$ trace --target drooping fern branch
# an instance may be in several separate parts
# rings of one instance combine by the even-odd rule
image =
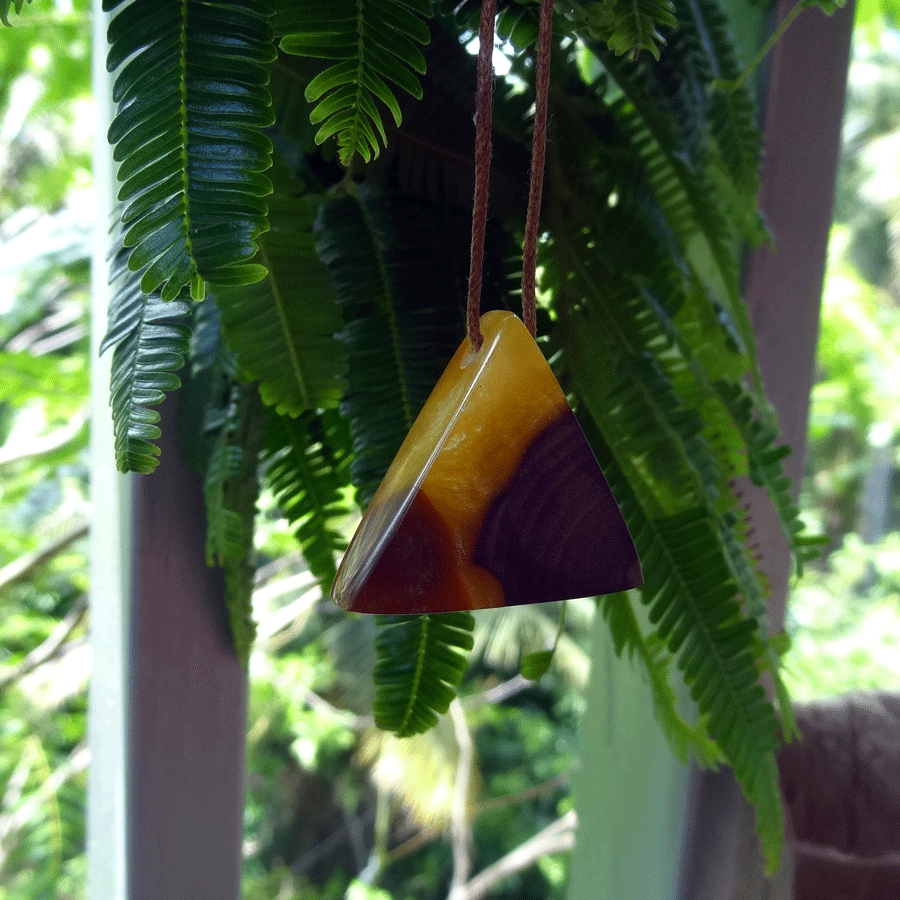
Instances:
[[[348,417],[354,444],[354,458],[350,471],[360,502],[367,504],[463,333],[461,325],[463,305],[458,301],[455,273],[433,266],[435,248],[446,243],[444,233],[421,204],[387,203],[385,199],[363,186],[324,204],[318,224],[320,254],[331,272],[345,324],[341,335],[349,354],[349,387],[341,411]],[[430,728],[437,713],[445,711],[465,670],[464,658],[457,652],[461,640],[471,647],[472,616],[454,617],[430,616],[379,618],[375,711],[379,726],[408,735]]]
[[[123,472],[147,473],[155,470],[160,449],[152,442],[160,436],[159,413],[151,408],[161,403],[167,392],[177,389],[181,382],[176,374],[183,365],[190,335],[190,304],[182,300],[165,302],[157,296],[144,293],[140,286],[140,275],[126,266],[127,251],[120,250],[114,259],[112,277],[114,292],[109,311],[109,328],[100,348],[101,353],[115,346],[112,362],[110,399],[113,419],[116,465]]]
[[[272,187],[264,172],[271,163],[271,141],[260,131],[274,122],[267,90],[265,65],[275,58],[270,6],[265,0],[251,0],[225,8],[195,0],[106,0],[103,9],[115,12],[109,26],[108,70],[117,73],[112,93],[118,109],[108,132],[121,183],[118,199],[127,204],[122,214],[125,246],[133,248],[127,264],[134,270],[143,269],[141,289],[148,293],[159,289],[163,300],[173,300],[186,285],[195,299],[203,298],[206,285],[246,285],[265,277],[265,267],[249,261],[256,254],[256,239],[266,226],[266,196]]]
[[[741,611],[739,592],[717,533],[715,519],[701,506],[671,514],[659,513],[643,498],[648,492],[635,489],[610,445],[596,434],[592,445],[628,523],[644,567],[645,584],[640,592],[656,634],[674,659],[703,719],[701,732],[716,742],[757,812],[757,829],[769,859],[778,859],[783,829],[777,791],[777,774],[773,753],[778,740],[775,714],[759,682],[760,672],[755,658],[758,622]],[[681,725],[664,714],[659,718],[676,750],[690,736]],[[585,396],[586,405],[601,432],[607,423],[593,391]],[[671,707],[662,683],[654,688],[659,712],[664,713]],[[629,648],[637,638],[628,621],[617,641]],[[577,353],[573,358],[573,371],[579,381],[587,376]],[[611,628],[622,624],[610,618]]]
[[[653,692],[656,717],[672,748],[682,761],[688,763],[691,752],[701,765],[710,766],[720,761],[722,757],[721,750],[708,735],[704,722],[689,723],[679,709],[679,700],[671,681],[670,670],[672,658],[663,641],[655,634],[646,634],[638,620],[628,595],[608,595],[600,599],[599,610],[607,620],[616,654],[634,659],[644,672]]]
[[[346,547],[345,539],[338,527],[353,511],[346,495],[349,484],[349,438],[346,421],[334,409],[317,412],[308,412],[298,417],[274,416],[270,426],[266,454],[266,478],[294,531],[310,571],[317,577],[325,595],[329,595],[336,572],[335,555]]]
[[[446,237],[440,223],[431,218],[429,208],[416,204],[389,204],[377,193],[364,185],[325,203],[317,225],[320,255],[330,271],[345,323],[339,336],[349,355],[348,389],[340,409],[349,420],[355,455],[350,471],[362,506],[370,500],[406,434],[460,340],[463,308],[459,303],[454,272],[434,267],[432,255]]]
[[[715,741],[757,810],[758,830],[770,860],[777,858],[782,832],[773,751],[779,736],[776,716],[759,683],[763,668],[777,673],[764,624],[766,586],[749,545],[747,517],[733,490],[734,479],[747,471],[746,415],[738,422],[716,383],[735,384],[752,368],[753,344],[735,345],[715,311],[724,272],[736,278],[738,245],[716,234],[719,275],[710,277],[711,243],[706,248],[707,269],[700,266],[690,243],[699,233],[714,237],[707,210],[698,209],[700,177],[687,163],[688,151],[678,154],[679,135],[691,136],[690,129],[677,129],[658,105],[642,112],[615,100],[610,107],[626,146],[635,149],[652,192],[622,191],[611,209],[603,193],[611,187],[583,175],[588,168],[553,166],[556,198],[565,198],[565,215],[558,206],[550,228],[555,256],[546,257],[563,327],[563,363],[596,430],[593,445],[630,526],[644,566],[646,583],[641,593],[653,632],[643,640],[623,618],[609,618],[620,650],[628,646],[646,666],[663,661],[646,642],[659,641],[674,661],[701,715],[693,729]],[[665,666],[650,669],[661,723],[677,750],[691,734],[668,711]],[[568,136],[559,132],[557,153],[584,156]],[[649,103],[638,74],[630,78],[634,95]],[[789,709],[783,692],[777,692],[789,733]],[[665,136],[665,144],[655,143],[652,135]],[[751,395],[744,391],[752,408],[759,409]]]
[[[179,429],[182,446],[190,463],[203,474],[206,512],[206,553],[208,565],[222,567],[225,583],[225,596],[235,650],[242,663],[247,664],[255,633],[251,602],[254,562],[254,524],[259,486],[259,457],[267,431],[268,417],[255,384],[241,383],[235,358],[222,339],[219,309],[210,301],[193,307],[193,328],[185,386],[179,410]]]

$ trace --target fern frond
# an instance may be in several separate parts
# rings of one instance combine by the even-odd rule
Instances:
[[[345,387],[346,352],[334,335],[342,325],[329,276],[316,251],[313,224],[320,198],[305,192],[303,183],[291,178],[284,167],[276,168],[274,194],[268,199],[270,230],[261,237],[258,259],[268,272],[265,278],[251,286],[216,288],[214,298],[221,311],[223,331],[244,375],[259,382],[261,398],[281,415],[299,415],[305,410],[336,406]]]
[[[379,630],[375,645],[377,660],[373,675],[376,691],[374,710],[376,724],[382,729],[403,737],[425,732],[436,724],[438,715],[445,713],[466,670],[466,655],[473,645],[474,618],[469,611],[415,616],[387,616],[378,618]]]
[[[268,414],[253,384],[239,386],[235,414],[236,424],[231,438],[234,444],[242,448],[238,466],[224,484],[223,507],[230,514],[234,514],[240,523],[239,539],[228,546],[229,554],[224,560],[225,594],[234,645],[239,659],[246,667],[256,631],[253,619],[251,598],[255,571],[254,558],[254,522],[259,491],[258,466],[267,431]]]
[[[710,94],[708,116],[711,136],[717,145],[726,171],[744,204],[755,212],[759,180],[759,170],[762,148],[762,134],[757,122],[757,107],[752,95],[744,82],[734,88],[742,72],[730,24],[720,5],[714,0],[675,0],[676,12],[685,33],[689,35],[698,57],[703,59],[709,76],[708,82]]]
[[[271,163],[271,143],[261,130],[274,122],[267,90],[265,65],[276,57],[268,2],[251,0],[225,7],[211,7],[198,0],[104,0],[103,9],[115,12],[109,26],[107,68],[118,72],[112,92],[118,109],[108,132],[115,160],[119,162],[120,200],[127,203],[121,219],[128,226],[123,245],[133,248],[128,263],[133,270],[144,269],[140,287],[148,293],[159,289],[163,300],[173,300],[187,284],[195,300],[204,297],[206,283],[222,286],[251,284],[265,276],[265,267],[249,261],[256,253],[256,238],[266,227],[266,205],[263,199],[272,189],[263,173]]]
[[[225,598],[235,649],[240,660],[246,666],[255,632],[251,611],[254,548],[253,544],[254,522],[259,487],[257,473],[260,453],[267,429],[267,414],[254,385],[243,383],[233,355],[223,340],[219,312],[213,302],[193,304],[193,329],[189,352],[190,363],[185,380],[179,411],[179,436],[182,449],[190,465],[203,474],[206,515],[206,553],[208,565],[222,567],[225,583]]]
[[[789,446],[776,445],[779,436],[777,428],[771,420],[771,413],[760,415],[750,395],[739,383],[716,381],[715,387],[723,402],[731,412],[734,422],[741,432],[746,446],[749,475],[754,484],[766,489],[778,514],[783,534],[795,557],[798,575],[802,574],[803,563],[806,559],[806,549],[800,539],[804,529],[797,507],[790,494],[791,480],[785,473],[782,460],[791,453]]]
[[[233,443],[233,432],[237,424],[237,390],[235,386],[229,393],[228,407],[224,412],[224,419],[209,440],[204,482],[204,492],[207,515],[206,557],[208,566],[224,565],[226,561],[239,558],[243,553],[242,539],[243,524],[236,510],[229,509],[225,502],[226,484],[241,471],[244,453],[243,448]]]
[[[270,425],[266,453],[267,466],[266,477],[287,519],[291,523],[309,569],[319,581],[324,595],[329,595],[336,572],[335,555],[346,547],[346,541],[336,525],[352,513],[346,493],[350,483],[349,471],[350,439],[346,423],[335,410],[325,410],[319,413],[308,412],[296,418],[274,416]]]
[[[652,192],[695,278],[705,286],[710,295],[727,315],[747,357],[757,393],[762,397],[762,383],[756,364],[755,335],[739,289],[737,246],[734,227],[724,217],[714,202],[715,193],[705,173],[691,168],[684,159],[685,149],[680,145],[674,121],[650,103],[641,85],[642,79],[634,75],[634,64],[618,60],[603,48],[595,48],[598,57],[625,97],[611,105],[611,110],[633,153],[641,160]]]
[[[665,40],[660,30],[674,28],[678,25],[672,0],[594,0],[594,2],[575,4],[576,9],[571,15],[579,25],[582,31],[591,37],[604,41],[613,53],[620,56],[626,54],[635,56],[642,50],[646,50],[658,60],[660,53],[659,47]]]
[[[220,370],[215,380],[221,380],[224,386],[224,407],[217,404],[215,390],[211,393],[206,415],[207,451],[204,480],[207,520],[206,560],[210,566],[217,565],[224,569],[225,597],[235,650],[243,665],[247,664],[255,633],[251,600],[254,565],[254,522],[259,491],[258,464],[266,434],[268,417],[254,384],[238,384]]]
[[[280,43],[287,53],[336,61],[310,81],[306,91],[307,101],[317,104],[310,113],[310,122],[321,125],[315,139],[318,145],[333,136],[337,136],[342,164],[348,165],[357,152],[366,162],[379,155],[381,146],[387,144],[387,135],[376,99],[386,106],[399,127],[402,118],[400,108],[392,89],[391,83],[417,99],[422,97],[421,87],[413,72],[425,73],[425,60],[417,46],[430,41],[429,29],[419,16],[430,17],[433,11],[431,0],[334,0],[326,5],[304,4],[291,11],[285,22],[288,32]]]
[[[740,525],[733,512],[735,501],[723,470],[704,435],[704,424],[696,412],[683,406],[658,359],[667,357],[668,340],[654,337],[649,323],[631,330],[618,320],[629,307],[606,296],[606,285],[595,281],[601,274],[575,243],[566,242],[563,254],[572,276],[569,286],[581,296],[581,310],[566,313],[566,364],[595,427],[586,431],[626,519],[642,561],[646,581],[641,593],[652,625],[679,668],[705,722],[708,735],[719,745],[752,803],[771,787],[759,781],[777,742],[775,715],[759,684],[760,624],[741,610],[740,598],[743,587],[759,590],[756,573],[735,563],[727,550],[738,549],[738,563],[747,556],[741,543],[722,540]],[[774,851],[781,827],[780,813],[773,819],[758,819],[766,847]],[[635,336],[655,342],[653,356],[635,340]],[[608,369],[598,373],[597,360],[603,360]],[[558,228],[555,240],[565,240],[565,232]]]
[[[348,350],[348,388],[340,409],[349,421],[355,450],[351,474],[360,504],[368,503],[421,408],[464,334],[462,315],[464,306],[452,268],[434,265],[447,239],[430,206],[400,202],[390,208],[373,190],[360,186],[358,195],[338,197],[323,204],[317,227],[319,252],[331,275],[345,324],[339,336]]]
[[[14,10],[17,15],[20,15],[26,3],[30,4],[33,0],[0,0],[0,20],[6,27],[12,27],[9,17],[10,10]]]
[[[604,319],[603,330],[615,333],[616,343],[632,357],[649,351],[672,382],[649,390],[664,402],[640,428],[651,428],[658,434],[665,413],[674,413],[675,421],[669,432],[673,441],[682,440],[687,465],[702,477],[689,479],[670,470],[668,479],[685,486],[679,492],[684,501],[705,503],[730,572],[750,617],[758,622],[759,636],[757,655],[772,675],[784,733],[790,737],[796,730],[787,693],[779,674],[779,660],[770,643],[766,626],[768,583],[756,565],[745,509],[738,502],[732,489],[733,479],[748,471],[748,461],[759,454],[750,448],[749,424],[758,425],[752,398],[740,385],[741,359],[723,344],[717,322],[703,324],[708,301],[694,292],[681,296],[676,304],[669,297],[657,302],[653,291],[667,288],[666,278],[655,272],[648,287],[628,289],[627,268],[620,290],[605,282],[591,305],[599,307]],[[627,359],[624,366],[631,372],[622,382],[610,377],[607,406],[621,410],[640,401],[633,389],[632,378],[641,377],[642,367]],[[599,253],[583,253],[593,274],[610,253],[616,254],[616,238]],[[692,430],[683,430],[684,418],[678,411],[680,403],[704,413]],[[604,430],[612,436],[637,425],[634,419],[621,418],[620,426],[612,424],[617,414],[609,412]],[[633,456],[652,452],[651,446],[610,437]],[[733,392],[741,392],[745,403],[739,407],[728,401]],[[776,488],[786,489],[788,481],[766,485],[775,497]],[[728,372],[731,367],[734,384],[717,377]],[[776,439],[775,429],[765,429],[770,445]],[[657,482],[653,487],[657,497],[665,495]],[[789,498],[786,494],[776,503],[782,507]],[[676,462],[680,454],[670,451],[669,458]],[[646,251],[650,269],[654,254]],[[795,541],[790,549],[800,558]],[[673,308],[677,310],[675,319],[668,312]],[[646,235],[639,245],[647,248]],[[602,233],[616,233],[607,226]]]
[[[158,463],[159,448],[151,442],[159,438],[159,413],[150,408],[161,403],[167,392],[179,389],[181,382],[176,373],[182,368],[191,331],[187,324],[191,313],[190,303],[182,301],[165,302],[155,295],[148,296],[140,288],[140,274],[126,268],[125,251],[119,251],[113,266],[114,293],[110,304],[108,330],[101,345],[101,353],[114,346],[111,375],[110,399],[113,421],[116,464],[120,471],[146,473],[153,471]]]
[[[758,622],[742,614],[734,584],[711,519],[702,507],[669,516],[654,516],[633,491],[609,445],[594,432],[592,445],[631,531],[643,564],[646,580],[640,596],[648,608],[650,622],[676,662],[704,721],[708,735],[716,742],[750,802],[756,807],[758,832],[770,865],[776,865],[781,849],[783,825],[780,802],[772,802],[778,795],[778,776],[773,753],[778,743],[775,713],[762,688],[755,658]]]

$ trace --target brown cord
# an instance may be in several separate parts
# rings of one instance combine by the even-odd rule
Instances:
[[[548,106],[548,94],[552,28],[553,0],[542,0],[541,5],[539,33],[536,67],[536,88],[530,185],[523,253],[522,292],[523,320],[530,334],[534,337],[536,333],[535,297],[536,293],[536,254],[539,230],[539,222],[545,159]]]
[[[475,169],[475,191],[474,198],[467,308],[467,326],[468,338],[475,352],[479,351],[483,342],[479,321],[482,284],[482,274],[488,203],[489,178],[490,174],[493,73],[492,57],[494,44],[494,22],[496,14],[496,0],[483,0],[479,33],[479,49],[477,70]]]

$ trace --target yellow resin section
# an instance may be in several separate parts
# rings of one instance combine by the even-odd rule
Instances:
[[[333,591],[334,600],[344,608],[370,612],[401,613],[500,606],[504,604],[503,590],[494,575],[472,561],[484,517],[493,502],[512,480],[526,450],[548,425],[569,411],[568,404],[546,360],[518,317],[509,312],[493,311],[480,318],[484,343],[477,355],[464,339],[421,411],[371,503],[339,569]],[[377,565],[420,491],[413,518],[417,523],[427,521],[432,537],[439,533],[448,544],[438,555],[425,547],[400,552],[394,547],[382,566]],[[395,571],[407,565],[419,569],[432,566],[442,571]],[[420,543],[414,534],[399,541],[404,546]]]

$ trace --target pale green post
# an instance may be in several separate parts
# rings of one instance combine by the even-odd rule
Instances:
[[[110,80],[105,67],[106,17],[98,0],[93,3],[93,84],[96,114],[94,173],[97,217],[92,258],[91,351],[92,430],[91,435],[91,479],[92,513],[90,548],[90,626],[93,666],[89,697],[88,729],[91,758],[88,786],[87,835],[87,900],[126,900],[126,804],[125,773],[126,721],[125,700],[130,564],[131,479],[118,473],[114,463],[112,425],[109,411],[110,355],[99,358],[99,345],[105,330],[109,295],[108,232],[113,189],[112,159],[106,136],[110,115]]]
[[[675,758],[654,718],[652,694],[641,672],[629,661],[616,658],[606,621],[597,613],[593,629],[592,670],[581,731],[581,767],[574,784],[579,823],[570,872],[569,900],[673,900],[677,887],[682,847],[689,770]]]

